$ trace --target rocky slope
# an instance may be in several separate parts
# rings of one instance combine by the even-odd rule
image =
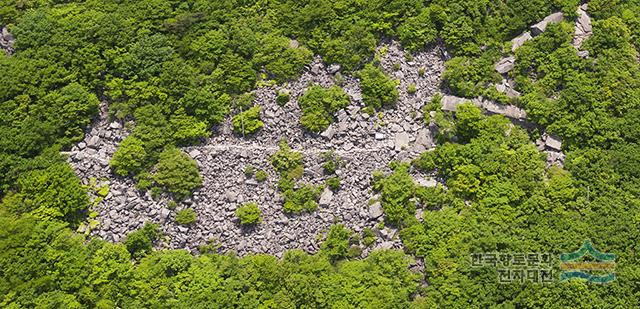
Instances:
[[[335,222],[342,222],[349,228],[359,232],[367,227],[375,228],[383,219],[381,209],[369,187],[371,173],[375,170],[386,170],[389,161],[411,159],[421,152],[434,147],[432,130],[424,124],[421,108],[438,90],[443,69],[443,50],[439,47],[415,55],[408,61],[402,48],[394,42],[388,42],[379,47],[381,65],[391,77],[400,81],[398,86],[400,98],[396,108],[372,116],[362,112],[362,96],[356,78],[341,74],[338,66],[326,66],[318,56],[299,79],[287,85],[257,88],[255,103],[262,105],[262,119],[266,125],[254,136],[244,137],[231,132],[230,119],[218,128],[206,144],[183,149],[197,161],[204,179],[204,186],[195,192],[193,197],[173,210],[168,209],[166,199],[153,200],[148,193],[144,194],[136,190],[131,179],[115,177],[109,169],[108,163],[118,144],[128,134],[121,124],[108,122],[105,110],[86,136],[85,141],[73,148],[69,160],[87,184],[93,178],[98,180],[99,185],[108,185],[111,191],[94,208],[99,226],[91,232],[109,241],[122,241],[128,233],[140,227],[147,221],[158,223],[167,236],[165,245],[170,248],[182,248],[194,250],[200,245],[214,240],[223,252],[233,250],[242,255],[250,253],[267,253],[279,256],[288,249],[299,248],[311,252],[317,251],[320,243],[319,237]],[[291,147],[305,154],[305,169],[304,182],[321,183],[327,177],[322,174],[320,153],[333,149],[346,163],[336,172],[342,178],[342,188],[334,194],[327,190],[321,196],[321,206],[316,212],[287,216],[282,210],[282,199],[276,188],[277,177],[270,165],[269,158],[277,149],[278,140],[286,137]],[[296,99],[312,84],[327,86],[339,83],[351,98],[351,105],[336,114],[338,120],[319,136],[305,132],[299,124],[300,111]],[[257,202],[263,213],[263,223],[253,228],[243,228],[236,221],[234,211],[241,204],[248,201]],[[401,247],[395,230],[377,228],[378,241],[363,254],[373,248]],[[185,207],[193,208],[198,214],[198,222],[190,227],[183,227],[174,222],[175,212]],[[245,177],[243,171],[246,164],[269,172],[269,179],[262,184]],[[275,102],[277,91],[283,88],[289,90],[292,98],[288,104],[280,106]],[[435,185],[435,181],[424,175],[415,175],[417,181],[425,185]],[[411,95],[406,90],[409,84],[416,84],[417,92]],[[424,74],[417,73],[422,67]]]

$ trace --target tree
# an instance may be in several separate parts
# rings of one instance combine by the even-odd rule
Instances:
[[[63,220],[75,224],[82,218],[82,212],[87,208],[89,201],[86,189],[80,182],[71,168],[68,164],[63,162],[50,165],[44,169],[38,169],[21,174],[16,181],[16,191],[9,193],[2,202],[2,206],[7,208],[18,214],[30,214],[38,218],[45,220]]]
[[[334,114],[339,110],[344,108],[350,103],[348,95],[338,86],[333,86],[329,88],[325,88],[315,85],[307,90],[298,100],[301,109],[303,114],[300,120],[301,125],[308,130],[314,132],[321,132],[327,129],[330,124],[334,122]]]
[[[233,117],[232,122],[234,132],[241,134],[253,134],[265,124],[260,120],[261,107],[259,105],[255,105],[249,109],[238,114]]]
[[[364,104],[377,110],[386,107],[394,107],[398,98],[398,92],[396,88],[396,83],[387,77],[381,69],[370,63],[369,62],[359,73]]]
[[[146,222],[142,228],[128,234],[124,242],[125,246],[132,256],[136,258],[140,258],[150,253],[151,253],[153,244],[158,238],[160,236],[160,232],[157,225],[152,223]]]
[[[128,135],[122,142],[114,154],[110,162],[110,166],[114,173],[121,176],[134,175],[140,172],[144,168],[147,163],[147,156],[143,142],[133,135]]]
[[[353,233],[353,232],[349,230],[342,224],[336,224],[331,226],[325,240],[321,246],[321,252],[328,256],[329,260],[333,262],[346,257],[348,252],[349,246],[349,241]]]
[[[156,171],[153,178],[158,185],[171,194],[178,200],[185,198],[191,195],[193,190],[202,185],[202,179],[199,173],[197,163],[183,152],[176,148],[168,148],[160,154],[159,160],[156,166]]]

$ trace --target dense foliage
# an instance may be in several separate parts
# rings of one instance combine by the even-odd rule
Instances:
[[[258,104],[249,109],[240,113],[236,115],[232,118],[232,123],[234,132],[241,134],[252,134],[261,128],[264,124],[260,119],[260,114],[261,108]]]
[[[202,179],[198,170],[197,163],[185,153],[175,148],[169,148],[160,154],[159,162],[155,168],[156,172],[152,176],[155,182],[159,186],[155,188],[161,188],[172,194],[178,200],[188,197],[194,189],[202,185]]]
[[[236,209],[235,213],[239,221],[243,225],[251,225],[259,223],[263,220],[261,217],[262,213],[260,209],[256,203],[246,203]]]
[[[334,114],[339,110],[344,108],[350,103],[349,98],[345,92],[338,86],[334,86],[327,88],[322,88],[321,86],[313,85],[297,100],[302,111],[302,115],[300,121],[301,125],[306,129],[312,132],[321,132],[327,129],[335,120]]]
[[[394,107],[398,97],[398,92],[396,88],[396,83],[387,77],[383,71],[373,64],[369,63],[358,73],[361,80],[361,85],[363,100],[366,106],[377,110],[386,107]]]

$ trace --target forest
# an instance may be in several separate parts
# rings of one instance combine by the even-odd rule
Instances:
[[[578,0],[335,0],[200,0],[0,1],[0,23],[15,37],[14,52],[0,56],[0,308],[625,308],[640,305],[640,0],[588,0],[594,33],[582,46],[590,55],[580,58],[571,44]],[[516,127],[504,116],[484,114],[479,107],[465,103],[454,113],[441,110],[437,98],[424,104],[425,123],[434,122],[438,129],[437,147],[408,162],[389,162],[390,172],[374,171],[370,187],[379,194],[386,225],[397,229],[403,249],[380,249],[363,258],[352,249],[369,238],[336,223],[324,234],[318,253],[290,249],[280,258],[265,254],[243,256],[219,251],[215,243],[200,246],[198,251],[156,249],[164,235],[151,221],[116,244],[75,231],[91,214],[90,188],[82,184],[64,154],[84,138],[85,131],[107,101],[110,118],[135,123],[108,164],[115,175],[133,180],[136,190],[170,196],[179,204],[204,184],[197,163],[180,148],[201,144],[229,116],[235,133],[250,136],[265,126],[251,91],[262,85],[282,84],[298,78],[317,54],[328,64],[339,64],[345,74],[359,78],[366,111],[393,113],[398,94],[395,83],[379,67],[375,51],[381,41],[394,38],[410,53],[441,46],[449,52],[440,90],[463,98],[498,97],[492,84],[502,80],[493,65],[510,50],[509,41],[552,12],[564,12],[565,20],[524,44],[515,53],[516,65],[510,74],[522,96],[510,102],[524,109],[535,129]],[[604,285],[575,280],[545,284],[526,282],[498,283],[495,267],[471,267],[473,252],[549,252],[555,256],[577,250],[586,238],[600,251],[616,254],[615,281]],[[283,141],[270,163],[279,177],[277,190],[284,198],[284,212],[294,214],[316,210],[322,187],[311,185],[294,186],[303,158]],[[321,133],[336,120],[335,113],[350,104],[343,88],[314,86],[298,100],[303,116],[295,121],[312,134]],[[565,167],[547,166],[545,155],[533,144],[543,129],[562,139]],[[255,205],[247,204],[236,211],[243,225],[259,224],[262,215]],[[422,187],[409,175],[415,171],[434,174],[442,183],[434,187]],[[278,102],[289,102],[289,93],[278,93]],[[425,262],[423,271],[413,271],[417,259]],[[336,163],[329,159],[325,171],[334,172]],[[341,186],[337,175],[329,186],[336,190]],[[265,171],[256,171],[255,178],[266,178]],[[184,212],[184,222],[195,220]]]

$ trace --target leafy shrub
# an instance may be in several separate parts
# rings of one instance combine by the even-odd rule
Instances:
[[[423,9],[419,15],[407,18],[398,29],[398,34],[403,47],[411,51],[416,51],[425,47],[429,44],[434,43],[437,37],[437,29],[431,17],[431,10],[427,8],[428,9]]]
[[[384,107],[390,107],[394,106],[398,98],[398,92],[396,88],[396,83],[390,79],[381,69],[369,63],[358,73],[361,80],[361,85],[363,100],[366,105],[378,110]]]
[[[302,153],[298,152],[292,150],[285,139],[279,142],[279,149],[271,158],[271,162],[275,170],[279,173],[281,177],[294,178],[300,178],[298,177],[294,177],[302,174],[298,171],[303,169],[303,157]]]
[[[181,200],[191,195],[192,191],[202,185],[202,179],[199,173],[197,163],[186,154],[177,148],[169,148],[160,154],[159,162],[156,166],[156,172],[152,177],[158,185],[173,195],[176,199]]]
[[[256,98],[256,94],[251,92],[248,92],[235,96],[233,100],[233,105],[234,109],[247,110],[254,106],[254,102]]]
[[[308,130],[314,132],[323,132],[334,120],[333,114],[339,110],[344,108],[350,103],[349,98],[345,92],[339,86],[333,86],[329,88],[325,88],[316,85],[309,88],[306,93],[299,98],[298,102],[302,111],[302,116],[300,121],[302,126]]]
[[[258,170],[255,174],[255,179],[259,182],[263,182],[267,180],[268,176],[267,172],[263,170]]]
[[[126,176],[131,174],[134,175],[141,171],[146,163],[147,159],[147,155],[142,141],[132,135],[128,135],[122,142],[114,154],[110,162],[110,165],[115,174],[122,176]]]
[[[417,90],[416,85],[413,83],[412,83],[407,86],[407,93],[411,95],[415,94]]]
[[[322,244],[320,249],[322,254],[324,254],[328,257],[330,261],[334,262],[340,259],[347,257],[349,250],[349,241],[353,234],[353,232],[348,229],[342,224],[335,224],[330,227],[329,231],[325,240]]]
[[[206,122],[200,121],[195,117],[187,115],[181,107],[170,118],[169,123],[172,133],[173,131],[172,138],[177,145],[187,145],[209,136],[209,131]]]
[[[377,238],[375,233],[372,229],[367,227],[368,228],[364,228],[362,234],[362,241],[364,245],[368,247],[374,244]]]
[[[256,224],[261,222],[262,220],[261,216],[262,214],[260,209],[256,203],[247,203],[237,208],[235,213],[239,220],[242,225],[251,225]]]
[[[436,169],[436,164],[434,158],[434,152],[428,152],[428,151],[420,154],[420,156],[412,161],[413,166],[424,172],[430,172]]]
[[[391,174],[385,178],[378,180],[381,188],[381,205],[385,214],[385,217],[388,222],[397,226],[403,223],[404,219],[411,218],[415,214],[416,206],[413,200],[415,189],[415,185],[411,176],[408,172],[408,166],[402,164],[397,166]]]
[[[337,176],[333,176],[335,177],[331,177],[326,180],[326,184],[332,191],[336,191],[340,189],[341,183],[340,178]]]
[[[235,133],[242,134],[253,134],[258,130],[263,127],[264,123],[260,119],[260,115],[261,107],[258,105],[256,105],[247,110],[240,113],[234,116],[232,120],[233,129]]]
[[[147,222],[142,228],[136,231],[129,233],[126,238],[124,243],[127,249],[134,258],[140,258],[152,251],[153,243],[157,240],[160,235],[159,229],[157,225]]]
[[[192,209],[189,208],[178,211],[175,219],[178,224],[186,226],[191,225],[195,223],[197,219],[197,215],[195,211]]]
[[[290,100],[290,92],[287,90],[280,90],[279,92],[278,90],[276,101],[278,105],[283,106],[287,104]]]
[[[283,38],[283,43],[280,44],[279,50],[275,50],[271,55],[272,59],[265,65],[265,68],[275,80],[281,83],[295,78],[304,67],[306,65],[311,62],[313,55],[311,51],[303,46],[293,47],[289,47],[289,39]]]
[[[316,186],[309,184],[303,184],[300,188],[296,189],[290,189],[283,192],[284,200],[284,211],[290,213],[300,213],[304,211],[308,211],[308,212],[316,210],[318,207],[318,202],[320,195],[322,191],[322,186]]]
[[[323,153],[322,154],[321,156],[324,161],[323,166],[322,164],[323,169],[326,174],[333,174],[343,163],[340,157],[337,155],[332,151],[328,151]]]
[[[51,165],[44,169],[38,169],[21,174],[16,181],[16,192],[10,192],[0,203],[1,208],[6,207],[14,212],[19,214],[28,213],[40,219],[49,220],[53,219],[64,220],[71,223],[76,223],[82,216],[82,212],[88,207],[89,201],[86,188],[82,184],[75,174],[71,167],[65,162],[60,162]]]
[[[251,165],[246,165],[244,169],[244,175],[247,177],[251,177],[253,176],[255,172],[255,168]]]

